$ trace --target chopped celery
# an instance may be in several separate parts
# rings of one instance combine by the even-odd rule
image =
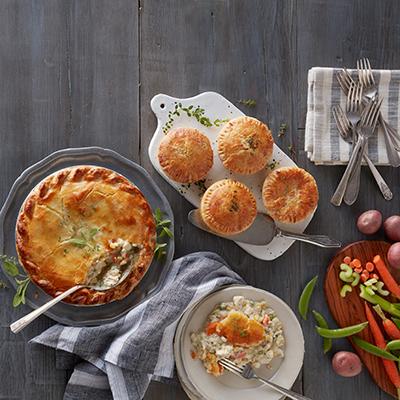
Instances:
[[[368,280],[363,284],[368,287],[368,286],[372,286],[374,284],[378,282],[377,279],[373,278]]]
[[[394,316],[400,318],[400,310],[391,303],[377,294],[371,295],[371,294],[367,292],[367,288],[362,284],[360,284],[360,297],[372,304],[376,305],[377,304],[385,311]]]
[[[341,288],[340,295],[342,298],[346,297],[346,296],[348,292],[352,292],[352,287],[350,285],[346,284]]]
[[[339,278],[343,281],[347,283],[352,283],[354,279],[351,275],[350,278],[345,271],[341,271],[339,275]]]
[[[352,283],[351,282],[351,286],[355,287],[356,286],[359,284],[360,280],[360,274],[356,272],[354,272],[353,271],[352,276],[354,279]]]

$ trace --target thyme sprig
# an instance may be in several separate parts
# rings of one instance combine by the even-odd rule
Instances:
[[[27,275],[19,273],[20,269],[18,267],[18,261],[14,257],[10,257],[5,255],[0,255],[0,259],[3,265],[3,269],[5,273],[13,278],[17,284],[17,289],[13,299],[13,307],[17,307],[21,304],[25,304],[25,297],[27,288],[30,282],[30,279]]]
[[[254,99],[248,98],[250,99],[241,99],[238,101],[239,103],[248,107],[255,107],[256,105],[257,104],[255,99]]]
[[[173,232],[169,228],[171,224],[171,220],[164,217],[164,212],[157,208],[154,214],[154,218],[156,222],[157,240],[155,249],[154,254],[158,261],[166,256],[166,251],[167,243],[163,242],[158,242],[159,237],[160,238],[166,237],[173,238]]]
[[[205,115],[205,110],[199,106],[195,107],[192,105],[186,106],[188,107],[183,107],[182,103],[175,103],[174,110],[169,112],[168,116],[168,120],[162,129],[165,135],[172,127],[174,123],[176,117],[180,117],[182,113],[185,114],[189,117],[195,118],[198,122],[204,126],[209,127],[216,126],[217,128],[229,120],[227,119],[218,119],[212,120]]]

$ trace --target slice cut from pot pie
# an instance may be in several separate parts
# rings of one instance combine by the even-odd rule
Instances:
[[[254,118],[245,116],[242,116],[228,121],[221,130],[218,139],[218,152],[221,160],[225,168],[237,173],[246,175],[255,173],[263,169],[271,159],[273,152],[273,145],[274,143],[272,135],[267,125]]]
[[[317,206],[319,196],[317,184],[313,176],[303,169],[296,167],[284,167],[276,170],[269,174],[265,180],[263,185],[262,194],[264,204],[270,216],[276,221],[287,223],[296,223],[306,218],[314,211]]]
[[[145,198],[138,188],[124,177],[113,171],[102,167],[92,166],[77,166],[57,171],[46,178],[31,191],[21,208],[16,224],[16,246],[20,262],[34,282],[50,295],[55,296],[75,285],[84,282],[90,265],[103,253],[111,250],[115,242],[122,239],[138,247],[134,266],[129,276],[119,285],[107,291],[97,291],[84,288],[69,296],[65,301],[76,304],[85,305],[106,303],[126,297],[140,281],[149,267],[153,257],[156,239],[156,228],[151,209]]]
[[[245,185],[240,182],[228,179],[224,179],[216,182],[209,187],[204,194],[201,201],[200,210],[202,218],[205,223],[211,230],[224,235],[231,235],[239,233],[245,230],[254,222],[257,212],[256,200],[251,191]]]
[[[213,153],[209,139],[202,133],[198,130],[193,128],[177,128],[166,135],[161,141],[158,152],[158,159],[161,167],[168,176],[175,181],[181,183],[193,183],[198,181],[204,179],[213,165]]]

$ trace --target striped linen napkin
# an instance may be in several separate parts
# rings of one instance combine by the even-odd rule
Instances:
[[[57,367],[74,369],[66,388],[64,400],[108,400],[112,399],[123,400],[142,400],[151,380],[171,381],[174,375],[173,339],[177,323],[184,310],[191,304],[208,293],[224,285],[243,284],[243,279],[230,269],[222,258],[211,252],[198,252],[173,261],[161,291],[138,306],[116,322],[96,327],[68,327],[56,324],[30,341],[61,350],[56,353]],[[80,364],[75,363],[80,359]]]
[[[332,107],[340,104],[345,111],[346,98],[336,80],[336,73],[341,69],[314,67],[308,71],[308,100],[305,133],[305,150],[309,159],[316,164],[336,165],[348,163],[351,146],[340,138],[339,132],[332,114]],[[376,83],[379,84],[379,95],[384,97],[381,110],[383,117],[395,128],[400,132],[400,104],[399,100],[400,90],[400,70],[373,70]],[[377,165],[389,165],[386,150],[383,133],[379,127],[378,133],[368,140],[368,153],[371,160]],[[348,70],[356,80],[357,70]]]

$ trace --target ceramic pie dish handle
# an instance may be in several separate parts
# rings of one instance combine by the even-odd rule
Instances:
[[[53,306],[71,294],[83,287],[82,285],[76,285],[61,294],[30,313],[21,318],[10,325],[10,330],[14,333],[18,333],[37,318]]]

